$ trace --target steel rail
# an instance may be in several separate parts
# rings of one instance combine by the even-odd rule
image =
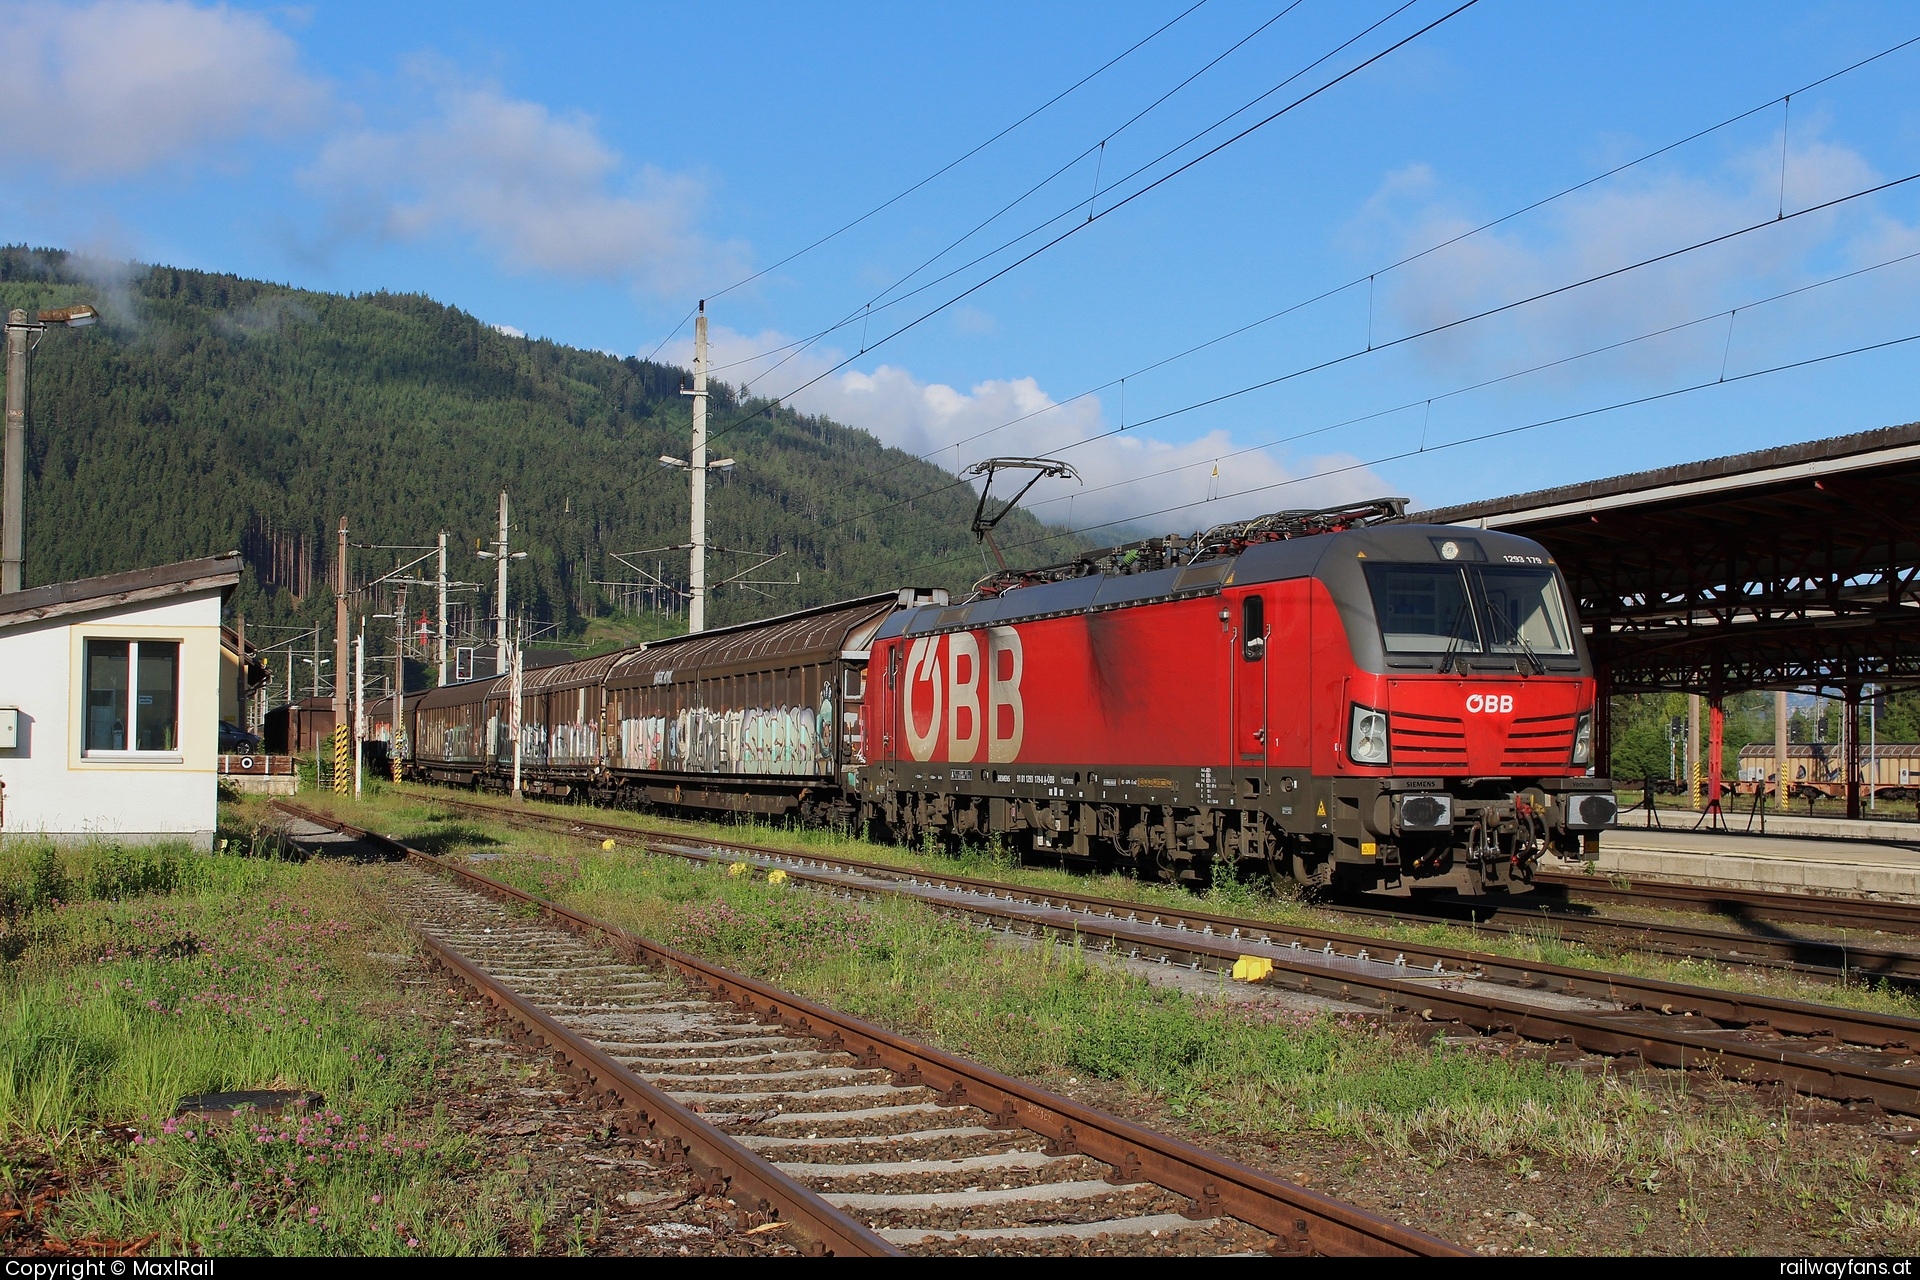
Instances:
[[[1920,984],[1920,951],[1843,939],[1741,933],[1625,917],[1582,915],[1553,903],[1486,904],[1441,898],[1433,902],[1371,906],[1342,902],[1324,907],[1341,916],[1392,924],[1448,923],[1463,928],[1518,937],[1549,935],[1683,958],[1712,960],[1741,967],[1780,970],[1824,981],[1874,980],[1911,988]]]
[[[1779,891],[1722,887],[1656,878],[1570,875],[1544,872],[1536,874],[1535,885],[1564,890],[1571,899],[1718,914],[1734,918],[1789,923],[1810,923],[1849,929],[1869,929],[1920,936],[1920,903],[1891,902],[1860,898],[1794,894]]]
[[[526,1035],[547,1045],[606,1102],[632,1115],[648,1135],[665,1142],[694,1172],[703,1192],[758,1202],[762,1212],[791,1223],[816,1254],[835,1256],[904,1256],[904,1252],[767,1161],[639,1077],[428,931],[417,931],[430,957],[445,971],[465,982],[485,1001],[515,1021]]]
[[[1115,1182],[1148,1181],[1189,1198],[1193,1217],[1229,1216],[1275,1236],[1279,1253],[1360,1256],[1475,1256],[1472,1251],[1058,1095],[649,940],[333,816],[278,800],[274,806],[296,817],[388,849],[501,900],[529,906],[573,931],[602,938],[627,959],[678,973],[757,1016],[788,1026],[856,1057],[862,1065],[890,1070],[899,1083],[940,1089],[944,1105],[971,1105],[993,1114],[995,1125],[1028,1129],[1050,1140],[1049,1154],[1082,1154],[1113,1166]],[[571,1033],[530,1005],[528,1009],[545,1021],[541,1035]]]
[[[1711,1066],[1735,1076],[1772,1082],[1839,1101],[1870,1101],[1889,1111],[1920,1115],[1920,1073],[1837,1059],[1826,1052],[1837,1044],[1920,1050],[1920,1020],[1409,943],[1389,942],[1402,955],[1453,973],[1515,988],[1591,998],[1622,1006],[1618,1013],[1554,1009],[1491,993],[1445,990],[1429,979],[1388,977],[1361,970],[1330,972],[1324,960],[1308,960],[1313,947],[1347,947],[1362,956],[1385,939],[1122,901],[734,842],[639,831],[632,827],[442,800],[502,819],[538,821],[595,833],[646,837],[647,849],[697,860],[714,860],[693,845],[746,852],[803,879],[845,891],[908,894],[918,884],[959,892],[964,900],[929,904],[1001,923],[1102,939],[1111,945],[1222,969],[1248,953],[1271,959],[1290,988],[1391,1011],[1549,1043],[1572,1043],[1582,1050],[1612,1056],[1636,1056],[1648,1064],[1690,1070]],[[1811,1051],[1788,1046],[1788,1038],[1821,1042]],[[1774,1032],[1773,1041],[1741,1034],[1752,1027]],[[850,883],[847,872],[874,879],[865,885]],[[1152,925],[1119,916],[1154,915]]]

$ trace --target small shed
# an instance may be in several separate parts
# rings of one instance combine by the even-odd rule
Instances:
[[[217,823],[217,761],[222,669],[221,609],[242,575],[238,553],[0,594],[0,832],[6,836],[43,835],[58,839],[181,840],[210,849]]]
[[[271,710],[265,718],[262,733],[267,751],[277,754],[300,755],[330,741],[334,725],[334,712],[331,695],[306,698]]]

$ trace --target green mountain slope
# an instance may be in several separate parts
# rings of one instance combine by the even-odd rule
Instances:
[[[452,574],[491,587],[491,566],[471,556],[477,538],[492,538],[500,488],[512,493],[515,547],[531,554],[512,568],[511,597],[570,636],[610,610],[610,593],[593,583],[634,578],[608,555],[685,543],[689,503],[685,474],[659,468],[658,455],[686,456],[690,427],[680,368],[505,336],[464,313],[419,296],[380,294],[346,297],[167,267],[138,267],[108,287],[87,265],[60,252],[0,248],[0,305],[31,309],[91,300],[106,314],[95,328],[49,334],[34,358],[27,489],[27,585],[243,548],[252,568],[236,602],[253,621],[286,623],[329,617],[333,530],[343,515],[360,544],[430,544],[443,527],[457,549]],[[713,611],[723,623],[909,583],[962,587],[986,568],[967,529],[974,493],[947,474],[843,425],[774,408],[726,436],[716,451],[739,459],[735,474],[710,490],[710,539],[724,548],[785,556],[752,577],[801,581],[759,596],[741,587],[719,592]],[[717,432],[750,411],[723,385],[714,392],[709,421]],[[394,552],[363,552],[351,557],[359,582],[393,566]],[[1003,526],[1005,541],[1026,541],[1043,529],[1019,512]],[[745,569],[751,558],[723,554],[710,559],[710,577]],[[684,579],[685,552],[645,556]]]

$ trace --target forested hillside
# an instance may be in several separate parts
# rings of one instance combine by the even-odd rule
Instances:
[[[84,301],[102,308],[99,326],[48,334],[34,357],[27,483],[27,586],[242,548],[251,569],[235,603],[260,624],[329,617],[333,531],[343,515],[359,544],[430,544],[443,527],[452,535],[454,577],[492,584],[492,567],[472,556],[476,539],[493,537],[499,489],[512,492],[515,547],[531,554],[513,567],[509,594],[571,635],[610,610],[610,594],[592,583],[634,578],[607,554],[682,544],[688,539],[687,476],[660,468],[659,455],[687,456],[690,411],[679,368],[506,336],[464,313],[420,296],[381,293],[347,297],[168,267],[137,268],[111,283],[62,252],[0,248],[0,305],[33,309]],[[754,577],[801,582],[763,595],[723,589],[712,611],[722,623],[912,582],[961,587],[983,572],[983,557],[967,530],[974,492],[857,429],[775,408],[727,435],[715,449],[740,464],[710,489],[710,540],[723,547],[786,556]],[[718,432],[756,407],[716,384],[709,423]],[[392,551],[354,554],[356,581],[393,566]],[[1041,527],[1019,512],[1005,525],[1005,541],[1026,541]],[[715,578],[752,562],[721,554],[709,560]],[[684,580],[685,553],[660,553],[670,575]]]

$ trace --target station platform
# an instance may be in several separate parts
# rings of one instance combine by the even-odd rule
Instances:
[[[1661,813],[1663,823],[1677,817],[1685,825],[1650,828],[1626,824],[1603,833],[1598,872],[1672,879],[1737,888],[1806,892],[1826,896],[1863,896],[1896,901],[1920,901],[1920,827],[1907,823],[1850,823],[1821,819],[1769,818],[1767,835],[1700,830],[1689,830],[1691,815]],[[1875,829],[1875,834],[1832,831],[1835,826]],[[1813,826],[1820,834],[1803,834],[1791,828]]]

